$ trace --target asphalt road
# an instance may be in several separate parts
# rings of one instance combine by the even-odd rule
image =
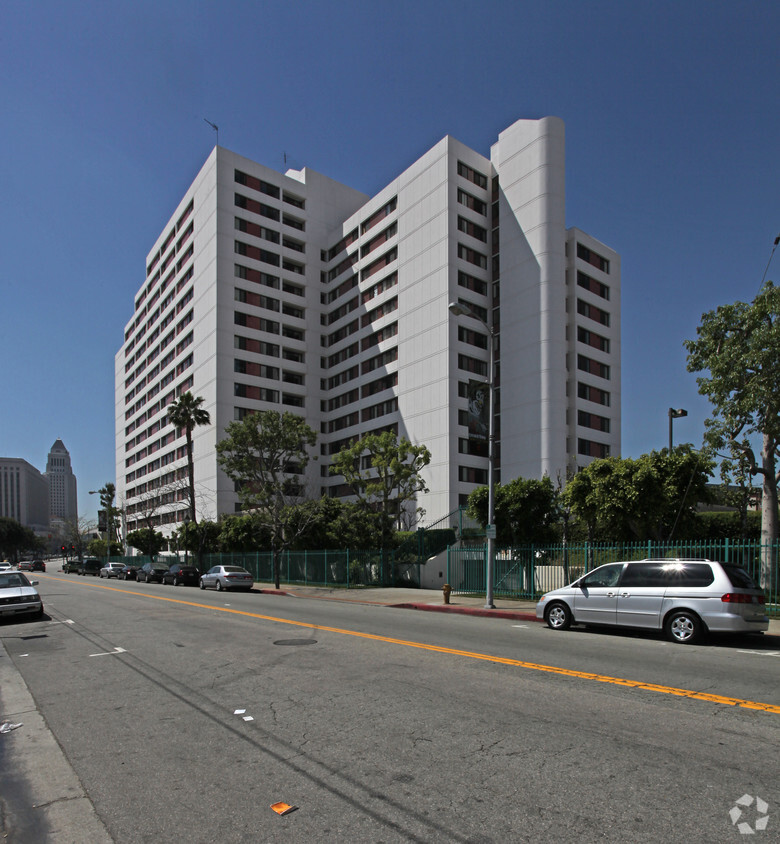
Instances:
[[[658,636],[579,630],[557,633],[537,624],[276,595],[223,593],[49,573],[38,576],[48,616],[43,620],[0,624],[0,718],[24,723],[0,739],[0,799],[7,842],[286,842],[745,841],[737,823],[766,824],[750,841],[777,841],[780,822],[777,752],[780,735],[780,640],[764,636],[683,648]],[[296,808],[284,816],[270,809],[278,801]],[[745,794],[753,804],[736,806]]]

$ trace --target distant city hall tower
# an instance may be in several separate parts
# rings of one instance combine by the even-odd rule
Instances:
[[[70,456],[68,451],[61,440],[57,439],[49,452],[45,474],[49,483],[49,511],[51,520],[60,519],[76,519],[78,510],[77,505],[77,482],[72,470]]]

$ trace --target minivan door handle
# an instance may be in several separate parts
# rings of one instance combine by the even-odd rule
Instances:
[[[624,591],[620,593],[620,597],[629,597],[630,595],[630,593],[628,591]]]

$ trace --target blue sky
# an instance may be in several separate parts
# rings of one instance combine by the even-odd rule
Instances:
[[[219,125],[219,144],[277,170],[306,166],[372,195],[447,133],[486,155],[499,132],[518,118],[562,117],[567,129],[567,223],[583,229],[622,253],[623,456],[636,456],[668,444],[668,407],[685,407],[690,415],[675,422],[675,441],[699,445],[709,406],[685,366],[684,339],[694,338],[702,313],[723,304],[755,297],[780,228],[780,112],[778,108],[780,4],[769,2],[631,2],[406,0],[169,2],[45,2],[9,0],[0,7],[2,154],[0,166],[0,344],[0,456],[24,458],[43,472],[49,447],[60,437],[69,449],[79,484],[80,512],[93,518],[97,502],[87,494],[114,477],[113,359],[144,274],[145,256],[216,140],[204,117]],[[780,258],[775,258],[766,277],[779,281]]]

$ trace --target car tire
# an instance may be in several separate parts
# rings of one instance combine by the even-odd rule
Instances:
[[[664,623],[664,631],[667,638],[677,644],[694,644],[701,640],[704,632],[704,625],[698,615],[686,610],[680,610],[669,613]]]
[[[199,586],[201,590],[205,590],[206,588],[206,587],[202,579],[199,582]]]
[[[223,591],[224,588],[221,581],[218,578],[216,581],[216,590],[219,591]]]
[[[179,586],[178,585],[178,581],[177,577],[174,577],[172,581],[172,585],[175,587]]]
[[[571,626],[572,620],[572,616],[570,608],[564,603],[560,602],[554,602],[547,607],[544,614],[545,621],[548,627],[554,630],[566,630]]]
[[[150,575],[147,573],[146,573],[145,577],[145,581],[148,585],[151,582]]]

